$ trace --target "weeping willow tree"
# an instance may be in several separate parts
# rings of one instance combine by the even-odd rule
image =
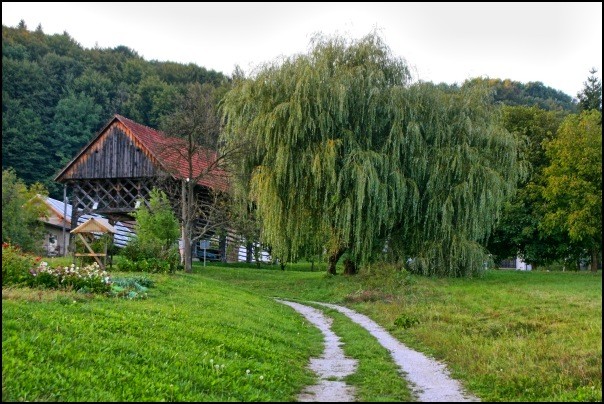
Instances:
[[[478,244],[490,229],[502,200],[512,191],[517,171],[514,139],[496,124],[493,113],[478,92],[445,94],[428,85],[409,85],[409,71],[403,60],[392,55],[389,49],[377,35],[371,34],[355,42],[338,37],[315,37],[311,52],[262,66],[252,78],[237,80],[221,103],[225,124],[222,136],[225,144],[245,141],[251,148],[233,169],[249,180],[243,186],[257,210],[264,242],[271,244],[274,255],[285,262],[326,251],[329,258],[329,271],[335,274],[335,264],[344,253],[348,252],[350,272],[388,247],[395,257],[417,257],[417,270],[425,273],[459,275],[472,272],[482,266],[474,259],[481,250]],[[489,215],[478,219],[475,214]]]

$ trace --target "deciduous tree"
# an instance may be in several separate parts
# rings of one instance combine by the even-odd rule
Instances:
[[[598,258],[602,249],[602,139],[601,112],[594,109],[578,114],[569,115],[562,124],[555,139],[546,144],[546,150],[551,162],[545,170],[546,184],[543,193],[547,202],[545,218],[542,227],[545,231],[554,232],[561,228],[566,232],[572,241],[580,245],[591,253],[591,270],[597,272]]]
[[[217,112],[217,90],[210,84],[194,84],[189,86],[186,93],[177,98],[175,112],[163,118],[161,127],[173,141],[166,145],[166,152],[176,164],[169,173],[180,182],[180,187],[170,191],[171,196],[177,203],[184,247],[184,259],[185,271],[191,272],[192,243],[205,237],[225,229],[228,221],[227,189],[221,189],[220,184],[226,183],[224,168],[225,163],[235,148],[219,150],[218,139],[220,128],[220,119]]]
[[[48,209],[42,199],[48,194],[44,187],[39,183],[35,183],[28,187],[23,181],[17,177],[14,170],[10,168],[2,171],[2,242],[8,242],[18,246],[25,251],[32,252],[39,252],[41,248],[43,237],[43,224],[40,218],[49,216]]]
[[[137,239],[142,243],[159,243],[166,249],[174,246],[180,235],[179,224],[165,192],[157,189],[153,189],[150,194],[149,205],[141,204],[135,213]]]
[[[550,163],[545,153],[544,143],[553,139],[561,122],[564,118],[563,113],[555,111],[547,111],[536,107],[518,106],[503,106],[503,123],[507,130],[515,134],[522,139],[521,146],[521,158],[529,166],[528,175],[525,180],[520,183],[517,194],[505,204],[502,216],[493,233],[489,238],[488,249],[499,260],[520,255],[526,262],[536,265],[547,263],[560,258],[561,249],[566,250],[568,239],[562,232],[556,234],[552,232],[546,233],[539,230],[539,224],[543,219],[543,207],[545,203],[541,190],[544,183],[543,170]]]

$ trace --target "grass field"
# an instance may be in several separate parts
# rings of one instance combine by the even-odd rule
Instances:
[[[129,300],[23,289],[3,289],[3,401],[294,401],[302,386],[313,383],[313,375],[304,369],[310,356],[321,354],[321,334],[289,308],[273,301],[272,296],[301,301],[320,301],[344,304],[373,318],[406,344],[447,363],[452,375],[484,401],[601,401],[602,359],[602,273],[490,271],[481,279],[437,279],[417,277],[382,266],[352,277],[309,271],[310,265],[288,266],[284,272],[274,267],[195,265],[193,274],[147,275],[157,283],[146,300]],[[330,311],[326,312],[334,318],[334,329],[342,337],[346,353],[359,359],[359,371],[347,380],[357,387],[358,401],[409,401],[409,391],[385,351],[366,332],[346,318]]]

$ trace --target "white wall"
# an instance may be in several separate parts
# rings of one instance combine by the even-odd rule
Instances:
[[[521,258],[517,257],[516,260],[516,268],[517,270],[530,271],[532,270],[532,266],[523,261]]]

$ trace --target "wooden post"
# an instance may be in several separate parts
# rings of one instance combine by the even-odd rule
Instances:
[[[67,205],[68,201],[67,196],[67,186],[68,185],[64,184],[63,193],[63,202],[64,206],[63,213],[62,236],[62,243],[63,251],[62,255],[63,257],[67,257],[68,251],[68,245],[66,237],[67,216]]]

